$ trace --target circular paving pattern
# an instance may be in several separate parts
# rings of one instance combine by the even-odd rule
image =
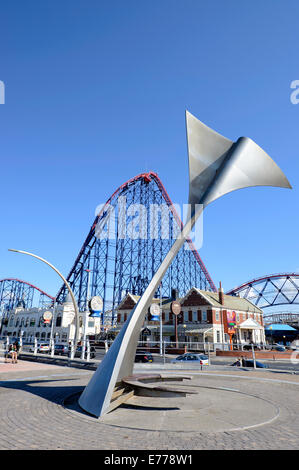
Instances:
[[[138,429],[144,431],[184,432],[219,432],[239,430],[262,425],[273,421],[279,416],[279,408],[265,399],[236,390],[219,387],[204,387],[198,384],[202,379],[192,379],[193,385],[183,386],[181,382],[177,383],[180,387],[198,393],[181,397],[172,398],[142,397],[134,396],[125,404],[99,419],[101,423],[113,426],[130,429]],[[65,401],[65,406],[81,416],[82,412],[78,404],[79,393]]]
[[[193,380],[185,387],[198,391],[198,395],[190,395],[185,398],[164,399],[135,397],[126,405],[99,420],[85,414],[82,410],[62,405],[67,397],[78,395],[89,380],[92,373],[75,369],[54,367],[52,373],[43,371],[41,376],[37,376],[38,372],[31,373],[30,377],[7,380],[7,375],[0,384],[0,449],[99,449],[106,450],[123,449],[128,450],[141,449],[150,450],[167,449],[171,450],[218,449],[298,449],[299,435],[298,397],[299,377],[283,374],[238,372],[238,374],[211,373],[195,374]],[[10,438],[12,428],[14,432],[14,439]]]

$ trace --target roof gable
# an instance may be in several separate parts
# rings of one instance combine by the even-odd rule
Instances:
[[[200,290],[196,288],[191,288],[188,292],[185,297],[181,299],[181,307],[207,305],[212,305],[212,303],[210,299],[206,296],[206,292]]]

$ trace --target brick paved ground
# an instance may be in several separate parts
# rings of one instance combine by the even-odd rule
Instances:
[[[231,396],[230,408],[226,421],[227,430],[216,432],[206,431],[199,417],[197,430],[190,432],[167,431],[163,430],[172,411],[160,411],[165,419],[160,421],[157,430],[151,429],[150,417],[146,426],[144,416],[154,416],[152,410],[123,408],[118,410],[118,414],[108,415],[103,421],[87,416],[75,409],[65,408],[62,403],[66,397],[81,390],[88,381],[93,372],[64,367],[34,364],[34,369],[24,362],[20,364],[19,369],[3,371],[4,363],[0,368],[0,449],[101,449],[105,450],[122,449],[180,450],[201,449],[298,449],[299,439],[298,400],[299,376],[266,372],[224,371],[205,372],[194,375],[193,385],[208,387],[202,389],[202,396],[208,396],[206,391],[210,389],[210,407],[204,407],[205,419],[210,416],[217,423],[219,409],[215,405],[219,393],[219,403],[223,399],[225,391],[221,391],[218,387],[234,389],[251,396],[236,394]],[[260,418],[254,424],[273,419],[270,423],[236,431],[229,430],[236,427],[233,416],[243,398],[245,407],[249,405],[254,413],[254,399],[261,408]],[[134,397],[133,404],[145,405],[144,399]],[[244,427],[251,424],[249,415],[242,418]],[[223,428],[222,415],[219,420],[219,428]],[[135,428],[130,428],[130,420],[135,422]],[[182,421],[181,426],[182,430],[187,428]],[[260,406],[266,398],[265,406]],[[230,412],[232,419],[229,427]],[[154,428],[158,421],[153,421]]]

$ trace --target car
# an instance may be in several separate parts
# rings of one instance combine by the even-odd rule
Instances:
[[[284,352],[286,349],[284,346],[280,345],[276,346],[272,349],[277,351],[280,352]]]
[[[37,353],[46,353],[50,352],[50,347],[49,343],[38,343],[37,346]],[[30,352],[34,352],[35,348],[34,349],[34,345],[32,345],[29,350]]]
[[[242,367],[254,367],[254,362],[253,360],[249,359],[243,359],[243,362]],[[256,363],[256,368],[268,368],[268,366],[258,361],[255,361]],[[235,363],[231,364],[231,366],[240,366],[240,361],[236,361]]]
[[[69,347],[67,345],[63,344],[55,344],[54,347],[54,354],[57,355],[68,355],[69,351]]]
[[[243,350],[252,350],[252,344],[244,344],[243,346]],[[261,347],[255,344],[253,345],[254,349],[255,350],[261,350]]]
[[[76,358],[81,358],[82,352],[82,346],[78,346],[76,349],[74,356]],[[90,346],[90,358],[95,358],[96,354],[95,355],[96,351],[94,346]],[[85,349],[85,359],[87,355],[87,346]],[[70,356],[70,351],[69,354]]]
[[[184,354],[179,356],[171,361],[171,363],[188,362],[194,362],[194,363],[198,362],[200,366],[201,365],[209,365],[209,357],[203,354],[191,353],[186,353]]]
[[[153,362],[153,358],[152,354],[144,351],[136,351],[135,360],[135,362],[144,363]]]

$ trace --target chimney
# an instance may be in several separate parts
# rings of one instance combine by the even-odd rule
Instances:
[[[219,302],[222,306],[224,303],[224,295],[221,283],[221,282],[220,280],[220,285],[218,290],[219,298]]]
[[[171,290],[171,298],[172,300],[176,300],[178,297],[178,290],[173,288]]]

